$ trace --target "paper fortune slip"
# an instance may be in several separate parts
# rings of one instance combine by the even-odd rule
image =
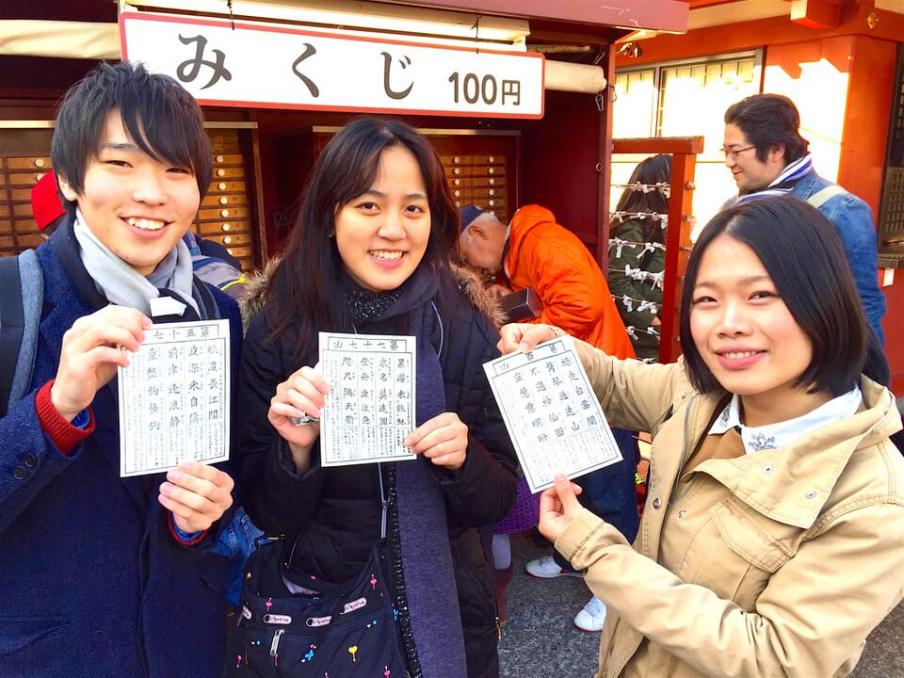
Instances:
[[[484,364],[485,370],[530,489],[535,493],[552,485],[557,474],[571,479],[621,461],[622,456],[570,338],[564,335],[541,344],[529,353],[511,353]]]
[[[416,369],[415,336],[348,334],[321,332],[319,336],[320,369],[330,387],[322,413],[320,441],[321,465],[325,467],[415,459],[416,455],[403,445],[403,441],[416,427]]]
[[[118,386],[120,437],[120,473],[122,477],[164,472],[188,460],[213,463],[227,460],[229,449],[230,391],[229,367],[230,355],[229,321],[224,319],[154,325],[145,331],[145,339],[138,352],[129,355],[130,366],[118,369]]]

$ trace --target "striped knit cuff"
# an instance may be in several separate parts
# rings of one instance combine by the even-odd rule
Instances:
[[[181,530],[176,524],[172,512],[169,512],[168,523],[169,529],[176,541],[186,546],[192,546],[202,541],[207,534],[208,530],[191,533],[187,533]]]

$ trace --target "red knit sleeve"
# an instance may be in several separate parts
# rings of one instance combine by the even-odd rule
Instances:
[[[64,418],[55,408],[51,399],[51,389],[55,380],[51,380],[38,390],[35,399],[35,406],[40,424],[43,430],[62,453],[67,455],[80,442],[92,434],[95,428],[95,421],[93,413],[90,407],[88,408],[89,424],[83,429],[75,426]]]

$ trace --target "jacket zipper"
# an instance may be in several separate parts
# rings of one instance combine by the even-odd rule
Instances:
[[[285,629],[276,629],[274,633],[270,648],[270,656],[273,660],[274,666],[278,666],[279,655],[278,650],[281,638],[285,632]]]
[[[143,669],[143,676],[150,676],[151,672],[149,659],[147,649],[144,629],[145,621],[145,604],[146,584],[148,577],[148,546],[149,538],[146,531],[139,545],[139,591],[141,607],[136,630],[139,659],[139,663]]]

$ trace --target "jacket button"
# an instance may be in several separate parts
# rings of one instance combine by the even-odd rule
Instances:
[[[15,479],[20,480],[24,479],[27,475],[27,471],[24,467],[18,466],[14,471],[14,475]]]
[[[662,503],[660,498],[658,497],[657,497],[653,499],[652,505],[654,509],[658,509],[661,508]]]
[[[23,458],[24,465],[29,468],[33,468],[36,466],[37,460],[36,456],[31,453],[27,453]]]
[[[686,510],[680,510],[677,515],[678,515],[679,519],[683,519],[686,516],[687,512]]]

